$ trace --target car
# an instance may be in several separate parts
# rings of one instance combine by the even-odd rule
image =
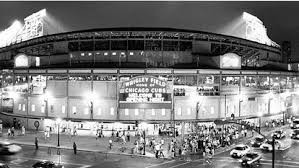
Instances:
[[[271,134],[271,137],[274,137],[276,139],[281,139],[285,137],[286,135],[286,133],[282,130],[276,130],[275,132]]]
[[[0,154],[3,155],[10,155],[15,154],[21,151],[22,148],[19,146],[11,143],[7,141],[0,141]]]
[[[268,151],[272,151],[273,150],[272,143],[274,141],[271,140],[266,140],[260,147],[260,149]],[[274,142],[275,144],[274,143],[275,147],[275,151],[276,150],[280,149],[281,146],[281,142],[280,142],[276,140]]]
[[[0,168],[9,168],[9,166],[8,165],[4,163],[0,163]]]
[[[257,163],[259,163],[262,157],[261,154],[254,152],[250,152],[246,154],[245,154],[240,161],[242,166],[251,166]]]
[[[251,145],[254,147],[260,147],[260,145],[264,143],[266,139],[264,137],[260,136],[256,137],[255,136],[254,140],[251,141]]]
[[[39,161],[35,163],[32,167],[35,168],[64,168],[64,166],[60,164],[55,163],[52,161],[45,160],[43,161]]]
[[[290,125],[291,129],[295,129],[299,128],[299,119],[295,119],[295,121],[294,119]]]
[[[250,151],[250,147],[248,145],[240,144],[241,145],[237,145],[230,153],[230,156],[235,157],[242,157]]]
[[[299,139],[299,129],[295,129],[297,130],[293,130],[293,131],[290,136],[291,136],[292,139]]]

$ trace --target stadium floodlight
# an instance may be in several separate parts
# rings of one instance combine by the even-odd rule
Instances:
[[[46,9],[43,9],[39,11],[41,17],[47,16],[46,15]]]
[[[262,21],[255,16],[246,12],[243,12],[243,18],[245,21],[252,22],[261,22],[259,23],[263,24]]]

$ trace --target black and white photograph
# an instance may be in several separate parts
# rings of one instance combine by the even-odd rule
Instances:
[[[0,168],[246,168],[299,168],[299,1],[52,1],[0,1]]]

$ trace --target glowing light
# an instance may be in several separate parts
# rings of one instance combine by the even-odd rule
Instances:
[[[62,120],[61,118],[57,118],[56,121],[56,123],[60,124]]]
[[[14,100],[19,98],[19,96],[16,92],[12,91],[11,91],[9,92],[8,93],[8,97],[14,99]]]
[[[264,26],[262,21],[255,16],[252,15],[246,12],[243,12],[243,17],[241,17],[245,20],[246,24],[246,29],[245,38],[249,40],[258,42],[263,44],[267,44],[267,45],[279,47],[279,45],[273,41],[268,37],[266,27]]]
[[[241,69],[241,57],[234,53],[227,53],[220,57],[220,68],[224,68],[237,69]]]

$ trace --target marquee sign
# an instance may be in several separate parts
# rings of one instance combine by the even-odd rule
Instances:
[[[121,109],[122,108],[151,108],[158,107],[158,106],[162,108],[171,108],[171,91],[168,85],[168,82],[152,76],[140,76],[132,78],[128,81],[125,81],[121,84],[119,101]]]

